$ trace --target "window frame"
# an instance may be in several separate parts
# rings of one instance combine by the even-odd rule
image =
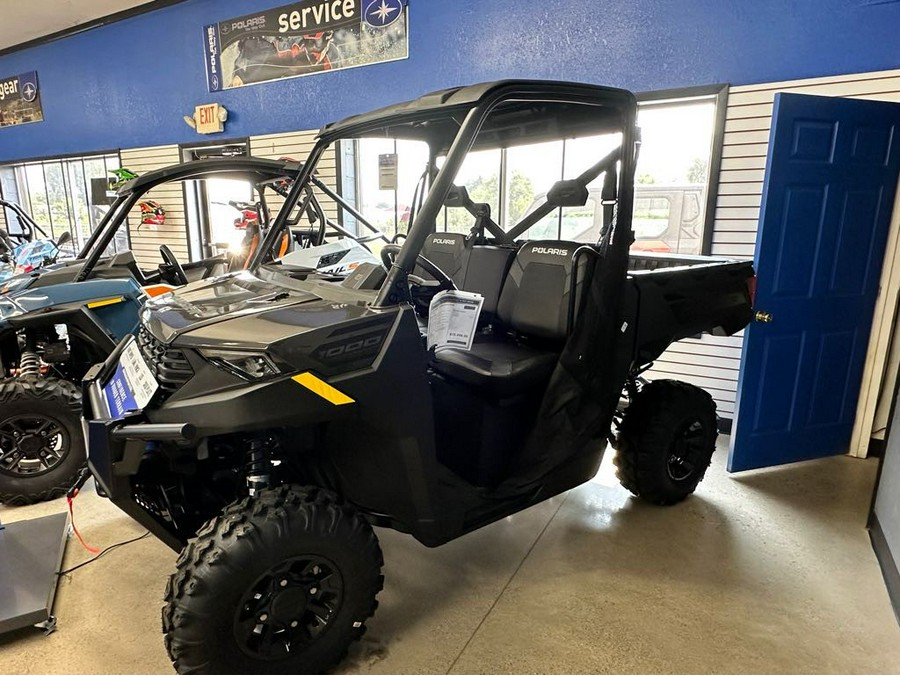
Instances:
[[[59,155],[45,156],[0,163],[0,170],[9,169],[13,171],[18,195],[17,201],[33,218],[35,210],[32,203],[32,197],[26,174],[26,167],[39,166],[44,182],[44,188],[49,224],[39,222],[39,224],[48,229],[48,236],[55,240],[66,229],[74,238],[78,249],[83,245],[72,230],[79,224],[73,199],[73,194],[70,188],[70,177],[67,164],[80,159],[82,167],[82,186],[89,207],[91,190],[90,185],[86,179],[85,162],[92,160],[104,160],[104,169],[108,169],[108,159],[115,156],[119,169],[122,165],[120,149],[109,149],[83,153],[70,153]],[[60,165],[66,197],[66,209],[69,220],[67,228],[54,222],[50,205],[49,193],[46,187],[47,177],[47,165]],[[4,209],[4,221],[8,230],[11,225]],[[0,183],[0,197],[6,199],[1,182]],[[21,197],[27,197],[27,204]]]
[[[205,180],[181,181],[184,211],[188,259],[192,262],[204,259],[212,255],[211,217],[209,211],[209,202]],[[241,156],[252,156],[250,137],[237,137],[226,139],[216,139],[178,144],[178,152],[181,164],[200,159],[192,156],[198,151],[219,149],[223,151],[230,147],[242,147]],[[221,152],[210,156],[215,157],[226,157],[231,155]]]
[[[711,255],[722,161],[727,107],[730,87],[728,83],[702,86],[647,91],[636,93],[639,109],[641,104],[654,104],[662,106],[667,104],[678,105],[690,99],[710,98],[715,104],[715,113],[709,160],[709,166],[706,187],[706,200],[705,209],[701,211],[701,221],[702,233],[700,255]]]
[[[719,187],[728,99],[730,84],[714,84],[701,86],[639,92],[635,94],[639,109],[643,106],[650,105],[661,108],[671,104],[673,106],[708,101],[715,105],[709,151],[707,179],[704,187],[706,198],[704,207],[698,210],[701,231],[699,255],[711,255]],[[361,203],[363,188],[359,179],[360,139],[356,139],[338,154],[339,168],[345,162],[351,163],[353,186],[346,185],[351,182],[341,169],[337,172],[342,184],[338,194],[354,200],[357,206]],[[498,211],[490,215],[503,227],[506,218],[507,200],[510,182],[508,148],[499,148]],[[400,232],[400,215],[398,211],[398,199],[399,189],[394,189],[394,226],[396,232]],[[447,212],[445,208],[435,224],[436,232],[447,231]],[[561,209],[556,212],[558,237],[562,237],[563,214]],[[561,168],[565,173],[567,141],[563,144]],[[345,189],[349,189],[349,195],[345,194]]]
[[[715,107],[712,136],[710,143],[708,174],[705,186],[706,202],[704,209],[699,210],[702,230],[700,248],[700,255],[711,255],[722,160],[728,99],[730,84],[716,84],[695,87],[645,91],[635,94],[639,111],[642,104],[663,107],[669,105],[675,106],[705,100],[712,102]],[[500,175],[499,213],[493,215],[497,222],[502,224],[505,217],[506,199],[509,178],[508,171],[508,148],[501,148],[499,169]],[[558,235],[562,237],[562,213],[560,209],[557,213],[558,221]],[[566,143],[563,143],[562,167],[565,167]]]

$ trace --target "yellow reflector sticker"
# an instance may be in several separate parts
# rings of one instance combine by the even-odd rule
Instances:
[[[122,297],[117,297],[95,301],[88,303],[87,308],[92,309],[122,302],[125,299]]]
[[[292,379],[315,394],[335,405],[341,405],[355,403],[353,399],[312,374],[307,372],[292,377]]]

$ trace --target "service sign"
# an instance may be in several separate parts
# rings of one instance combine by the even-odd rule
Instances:
[[[203,28],[208,89],[212,92],[290,77],[298,77],[408,58],[408,0],[308,0],[210,25]]]
[[[18,75],[0,78],[0,127],[4,127],[43,121],[43,115],[36,70]]]

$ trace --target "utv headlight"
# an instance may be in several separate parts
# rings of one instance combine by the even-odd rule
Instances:
[[[211,363],[246,380],[258,380],[278,375],[281,371],[267,355],[259,353],[219,350],[201,350],[201,354]]]

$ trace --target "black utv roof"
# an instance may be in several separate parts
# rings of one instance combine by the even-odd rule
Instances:
[[[201,159],[170,166],[145,173],[126,183],[118,190],[119,197],[138,191],[143,191],[158,184],[172,181],[205,178],[214,175],[224,178],[248,179],[255,182],[270,180],[282,177],[293,177],[299,170],[302,163],[292,160],[273,160],[249,156]]]
[[[480,131],[477,148],[516,145],[517,141],[533,143],[541,137],[554,138],[581,136],[587,133],[597,133],[604,127],[621,128],[623,111],[636,107],[634,95],[626,90],[582,83],[539,80],[503,80],[435,91],[413,100],[392,105],[326,125],[319,133],[324,140],[357,135],[367,135],[424,140],[436,145],[443,151],[453,140],[466,112],[478,105],[500,99],[505,100]],[[604,107],[596,115],[585,115],[584,104]]]

